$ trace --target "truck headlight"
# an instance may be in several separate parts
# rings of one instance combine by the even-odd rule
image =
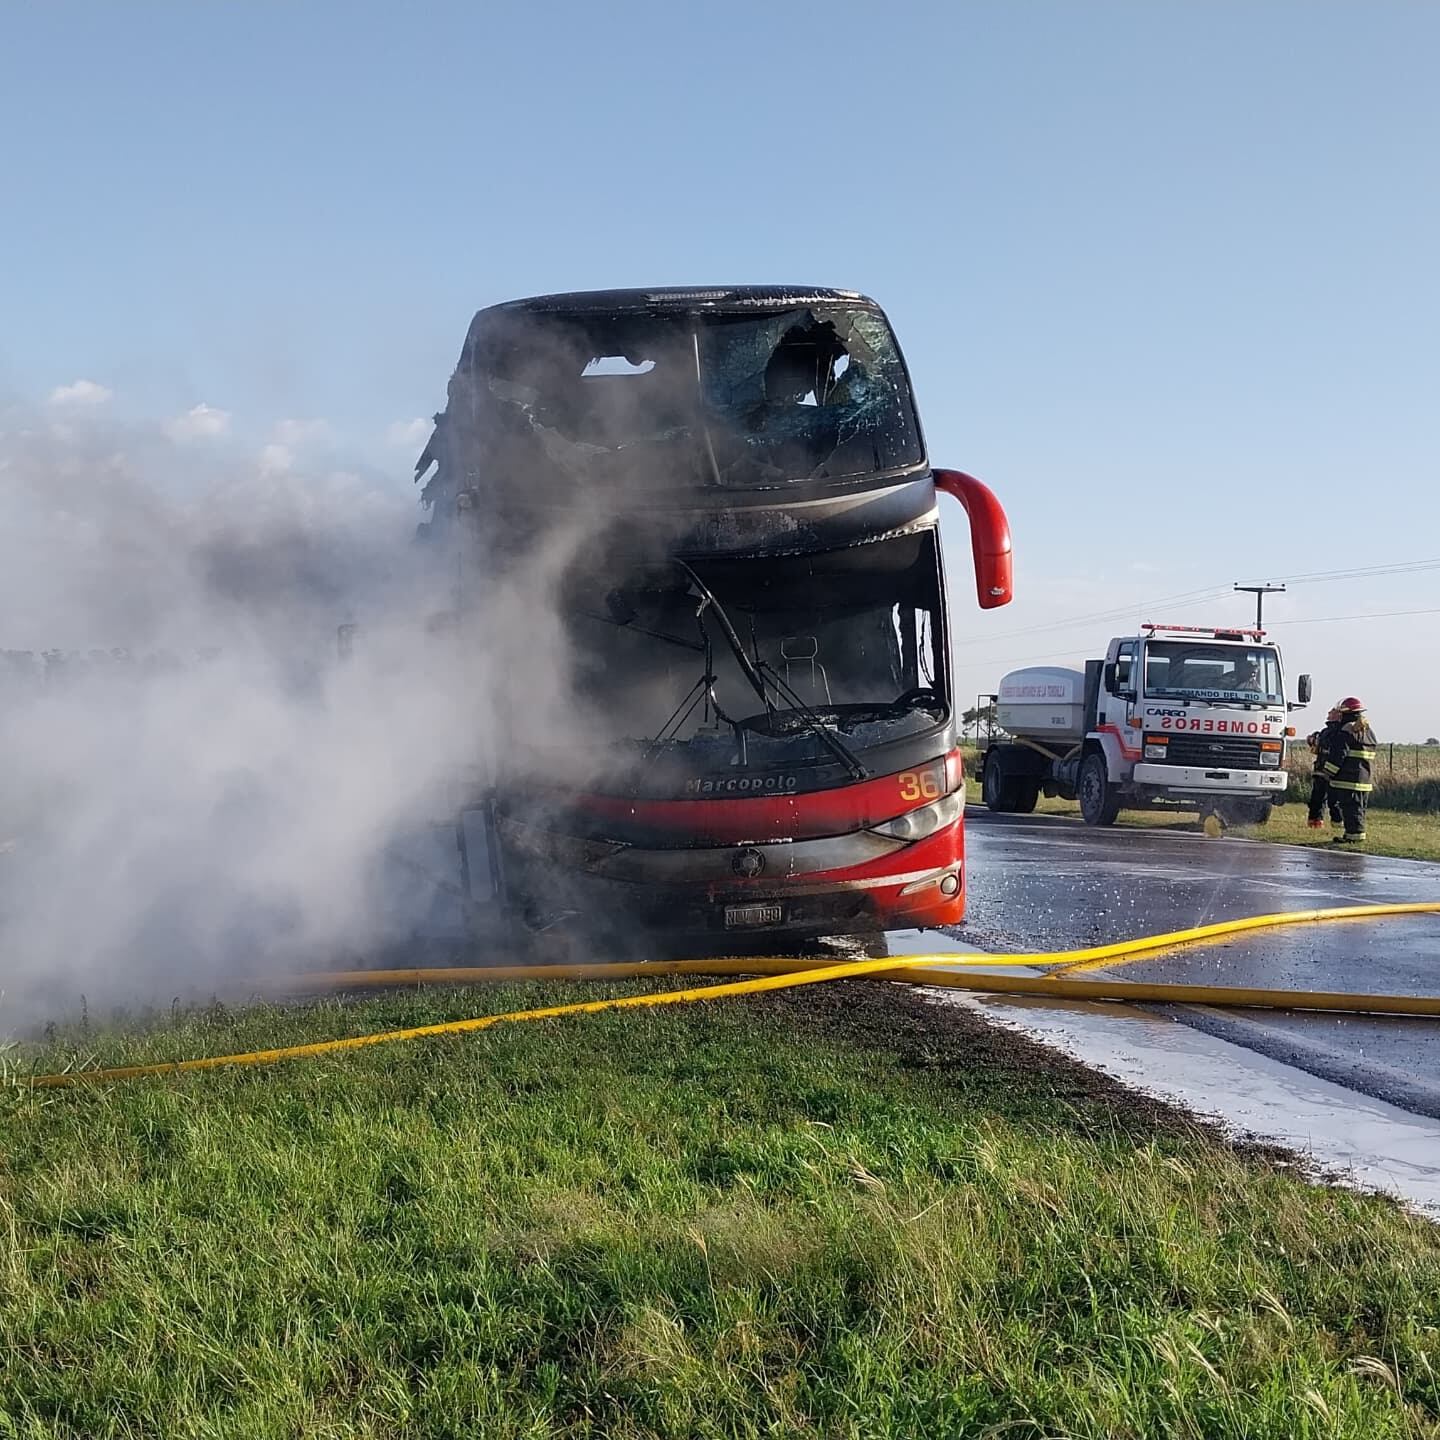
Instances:
[[[958,791],[931,804],[908,812],[890,821],[870,827],[872,833],[907,841],[916,841],[926,838],[956,821],[963,811],[963,797]]]
[[[1163,760],[1167,757],[1168,749],[1168,744],[1147,742],[1144,746],[1144,758],[1148,760]]]
[[[1281,761],[1281,754],[1279,751],[1267,750],[1262,750],[1260,757],[1260,763],[1262,767],[1274,768],[1279,766]]]

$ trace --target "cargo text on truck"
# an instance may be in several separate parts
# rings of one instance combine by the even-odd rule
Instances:
[[[957,498],[969,516],[979,606],[990,609],[1011,599],[1010,532],[997,498],[973,476],[930,468],[903,358],[882,309],[856,292],[770,286],[700,290],[612,291],[538,297],[491,307],[475,315],[434,434],[416,467],[432,517],[424,533],[443,572],[456,576],[456,635],[487,623],[487,592],[535,555],[566,554],[554,588],[574,670],[569,755],[542,769],[505,750],[462,798],[448,833],[469,916],[500,916],[530,932],[713,937],[730,933],[838,934],[877,926],[954,924],[964,916],[963,778],[951,677],[939,493]]]
[[[1042,667],[1013,671],[1000,682],[996,734],[982,755],[982,791],[990,810],[1031,812],[1041,794],[1079,801],[1085,822],[1096,826],[1112,825],[1122,809],[1174,805],[1233,823],[1263,823],[1286,787],[1285,752],[1293,730],[1287,723],[1288,711],[1309,703],[1310,676],[1299,676],[1295,701],[1287,701],[1280,650],[1259,630],[1146,624],[1141,634],[1111,639],[1104,660],[1087,660],[1084,670]]]

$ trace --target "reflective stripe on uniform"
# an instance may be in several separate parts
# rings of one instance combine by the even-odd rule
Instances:
[[[1373,791],[1373,782],[1355,782],[1332,779],[1330,783],[1330,788],[1338,790],[1365,793]]]

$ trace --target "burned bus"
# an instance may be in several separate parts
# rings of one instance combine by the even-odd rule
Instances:
[[[827,289],[739,287],[579,293],[510,301],[475,315],[434,432],[416,468],[430,516],[422,536],[452,581],[458,634],[490,649],[503,717],[485,785],[470,796],[457,831],[470,907],[495,906],[527,929],[660,935],[726,945],[749,933],[794,937],[959,922],[964,912],[963,777],[951,680],[939,492],[955,496],[968,513],[979,605],[988,609],[1010,600],[1009,536],[1002,507],[978,480],[930,467],[904,361],[882,309],[858,293]]]

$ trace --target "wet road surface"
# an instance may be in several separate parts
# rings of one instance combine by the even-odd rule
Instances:
[[[962,938],[986,950],[1025,951],[1073,949],[1222,920],[1266,913],[1369,903],[1440,900],[1440,864],[1143,829],[1093,830],[1065,817],[1000,816],[972,806],[967,812],[969,907]],[[1306,925],[1245,935],[1093,974],[1158,981],[1403,994],[1440,994],[1440,914]],[[1180,1007],[1173,1013],[1186,1024],[1415,1113],[1440,1118],[1440,1021],[1349,1017]]]

